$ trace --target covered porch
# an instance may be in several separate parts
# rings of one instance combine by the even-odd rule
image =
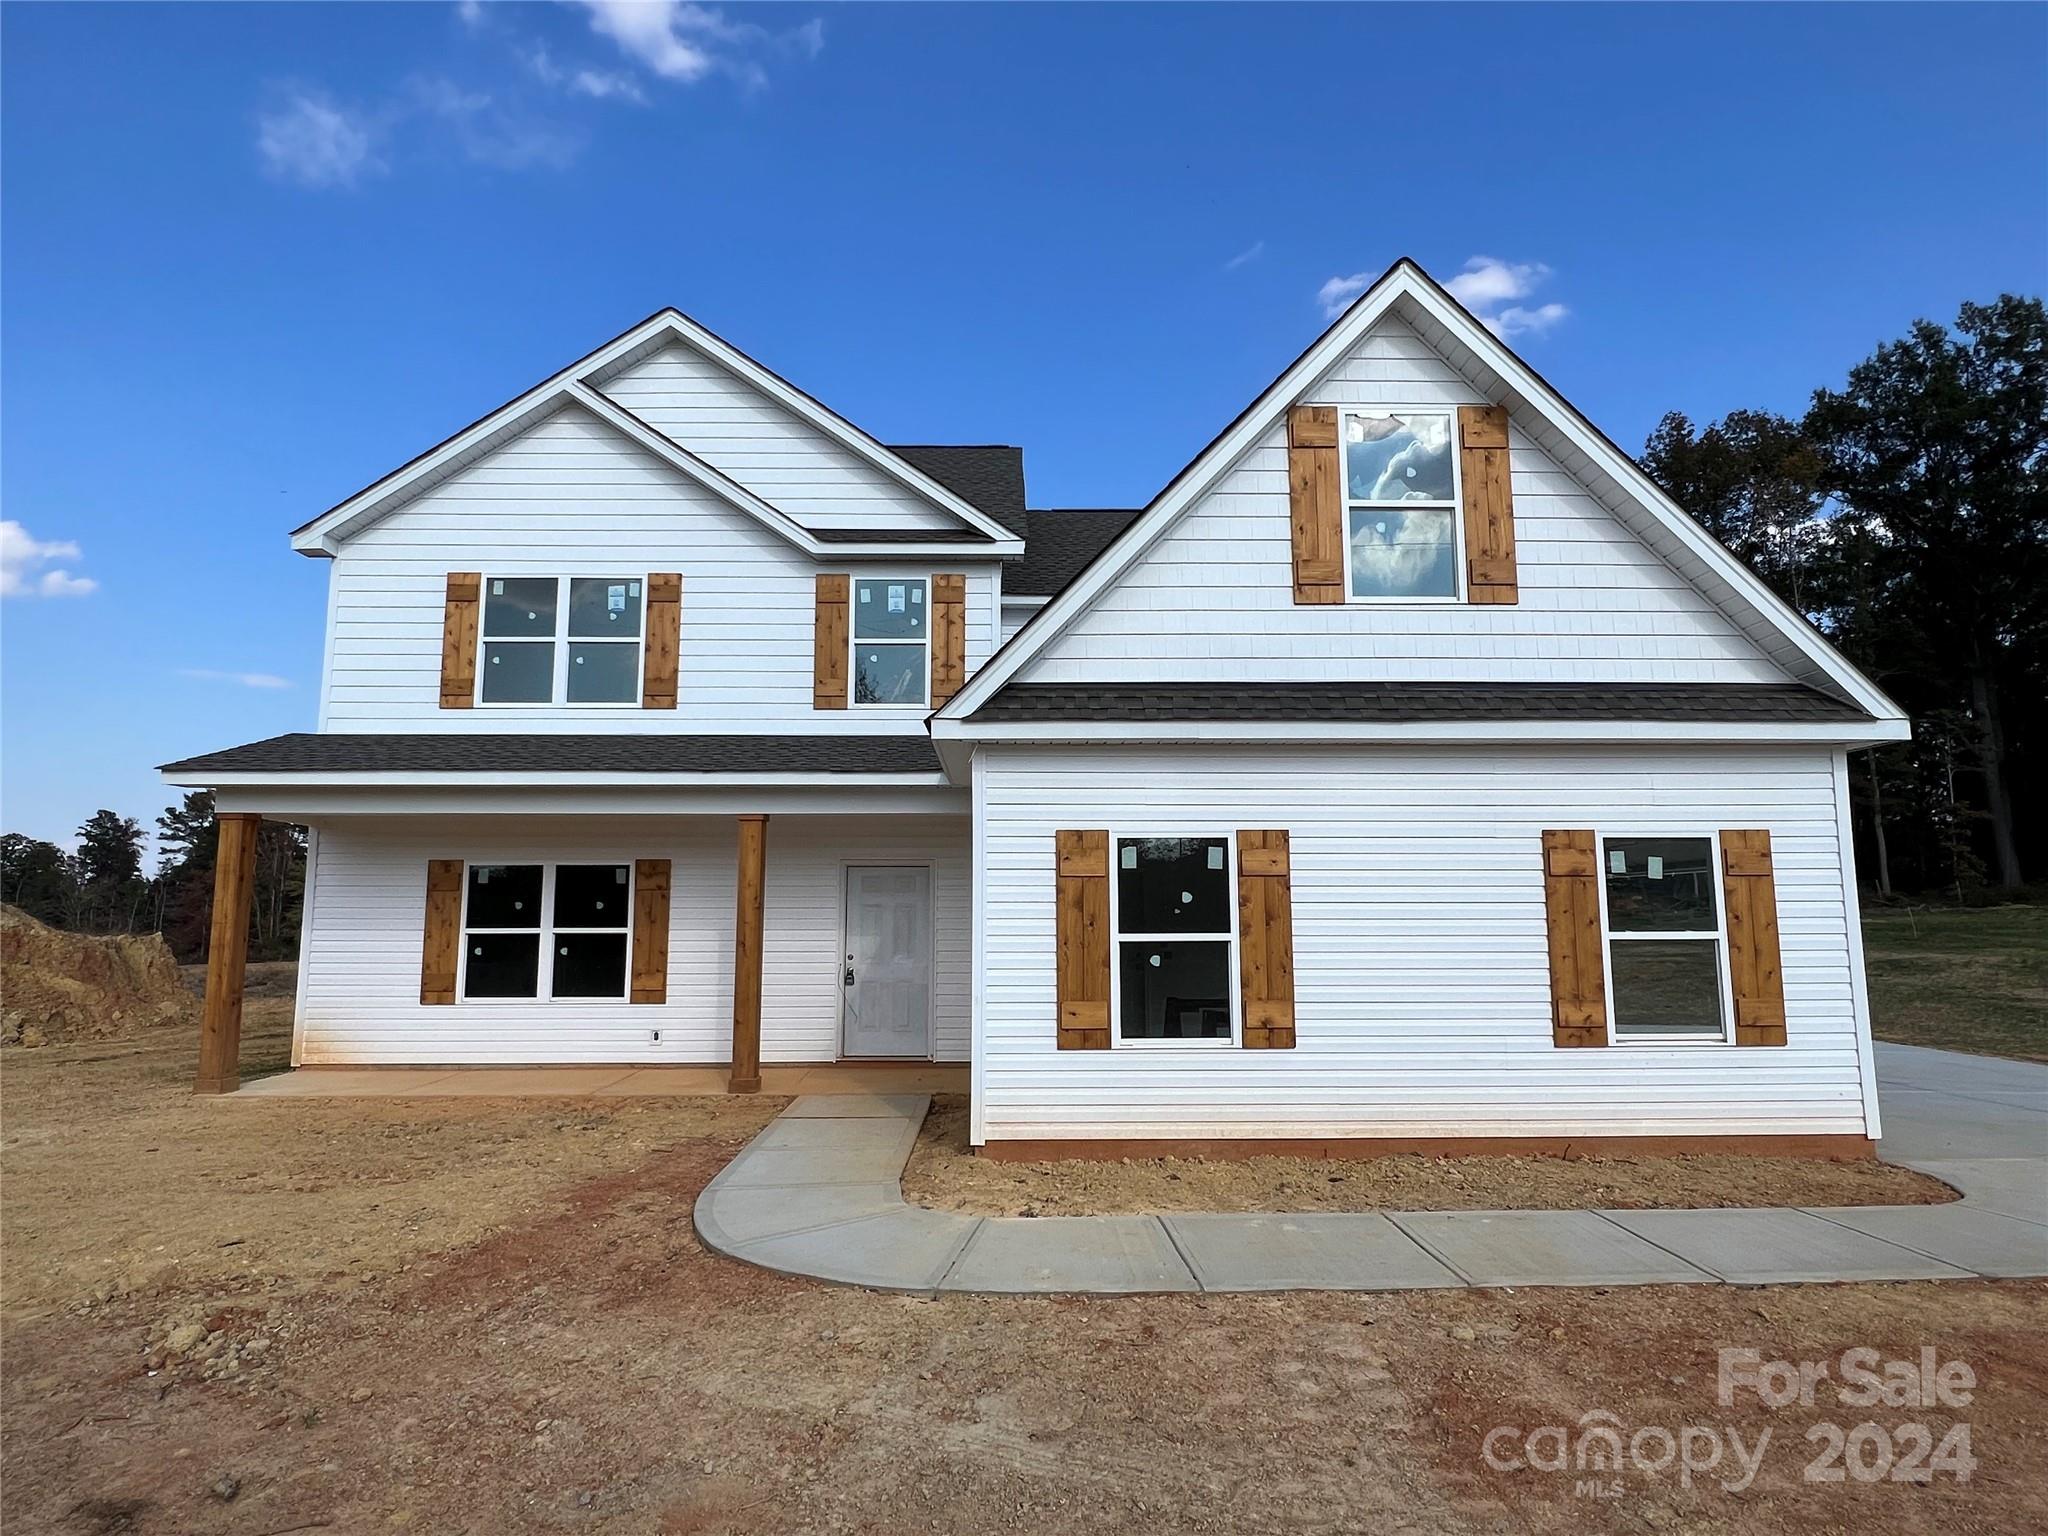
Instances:
[[[555,794],[528,810],[513,797],[450,797],[445,811],[296,797],[253,809],[224,795],[197,1093],[274,1097],[384,1095],[415,1097],[961,1091],[967,1083],[972,898],[966,807],[924,796],[768,793],[713,805],[627,806],[606,795],[578,813]],[[241,1085],[241,1014],[256,833],[266,814],[311,829],[290,1072]]]

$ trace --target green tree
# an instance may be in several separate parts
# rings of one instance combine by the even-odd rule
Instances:
[[[17,833],[0,834],[0,901],[19,909],[45,923],[55,925],[65,923],[74,898],[74,872],[64,851],[52,843]]]
[[[1822,459],[1798,424],[1770,412],[1739,410],[1697,432],[1684,413],[1667,413],[1650,437],[1641,460],[1642,467],[1697,521],[1803,612],[1827,598],[1817,567],[1828,557],[1827,528],[1821,517],[1825,496],[1821,486]]]
[[[1860,570],[1849,649],[1865,651],[1882,677],[1911,678],[1931,699],[1968,709],[1970,754],[1981,781],[1996,877],[2001,886],[2017,887],[2023,878],[2015,826],[2012,701],[2019,700],[2023,735],[2040,730],[2048,631],[2048,317],[2040,300],[2006,295],[1991,305],[1963,304],[1954,332],[1925,320],[1854,368],[1841,391],[1817,390],[1802,427],[1822,460],[1821,484],[1840,504],[1834,521]]]
[[[140,822],[101,808],[79,828],[76,858],[81,905],[76,925],[91,931],[134,931],[148,895],[148,885],[141,877],[142,833]]]

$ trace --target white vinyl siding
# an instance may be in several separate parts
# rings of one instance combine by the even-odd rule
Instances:
[[[602,393],[801,523],[814,528],[915,527],[956,531],[962,522],[837,443],[707,359],[681,346],[670,346],[604,380]]]
[[[545,420],[352,539],[332,562],[331,638],[324,728],[338,731],[515,732],[903,732],[901,713],[845,711],[821,720],[812,703],[816,561],[581,410],[571,408]],[[683,575],[678,703],[674,711],[532,705],[449,711],[439,707],[439,670],[447,572],[483,571],[492,576],[617,576],[620,571],[677,571]],[[996,567],[946,560],[942,567],[966,572],[967,664],[970,675],[995,648],[997,628]]]
[[[303,952],[302,987],[296,1031],[301,1064],[719,1063],[729,1061],[737,841],[734,818],[448,818],[340,818],[322,823]],[[672,860],[667,1003],[466,999],[456,1006],[422,1006],[419,993],[427,860],[456,858],[493,863],[626,863],[643,857]],[[935,947],[933,1038],[936,1060],[966,1060],[969,1041],[971,883],[967,859],[969,824],[962,817],[788,817],[769,821],[764,916],[762,1051],[766,1063],[836,1060],[841,988],[843,867],[850,863],[929,863],[933,868]]]
[[[1833,756],[1826,750],[1235,748],[1189,745],[1142,749],[982,749],[976,799],[978,856],[984,861],[984,1016],[978,1028],[980,1124],[986,1138],[1245,1137],[1865,1133],[1862,1065]],[[1055,1038],[1054,843],[1058,829],[1139,825],[1284,827],[1290,832],[1297,1044],[1291,1051],[1057,1051]],[[1646,835],[1691,835],[1703,827],[1768,828],[1772,836],[1790,1042],[1784,1048],[1620,1043],[1598,1050],[1558,1050],[1552,1043],[1541,838],[1544,829],[1606,826]]]
[[[1285,428],[1279,424],[1019,675],[1024,682],[1270,681],[1782,682],[1787,679],[1748,638],[1513,425],[1510,458],[1520,592],[1517,605],[1363,603],[1299,606],[1293,600]],[[1302,398],[1341,406],[1420,407],[1486,403],[1486,398],[1403,325],[1388,319]]]

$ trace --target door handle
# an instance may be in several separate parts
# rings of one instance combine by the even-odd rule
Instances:
[[[848,955],[844,975],[844,985],[849,988],[855,984],[855,974],[852,962],[852,956]]]

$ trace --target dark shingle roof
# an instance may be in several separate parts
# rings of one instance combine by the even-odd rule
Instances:
[[[1399,722],[1590,719],[1719,722],[1847,722],[1870,718],[1859,708],[1802,685],[1692,684],[1524,684],[1421,682],[1368,684],[1346,682],[1242,685],[1160,684],[1102,687],[1062,684],[1011,684],[972,714],[973,721],[1012,723],[1064,721],[1103,722]]]
[[[1025,535],[1025,489],[1022,448],[1008,445],[890,445],[890,451],[1020,537]]]
[[[926,736],[769,736],[645,734],[446,734],[294,733],[162,765],[164,771],[196,774],[213,772],[301,774],[358,772],[667,774],[836,773],[931,774],[941,767]]]
[[[1025,513],[1026,552],[1021,560],[1004,571],[1005,594],[1051,596],[1066,586],[1119,534],[1139,515],[1139,509],[1034,509]]]

